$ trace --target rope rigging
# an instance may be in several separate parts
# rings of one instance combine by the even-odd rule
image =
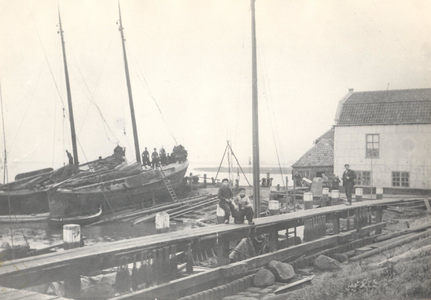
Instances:
[[[166,120],[158,103],[152,92],[144,75],[138,64],[136,59],[134,55],[130,52],[129,48],[128,51],[130,55],[131,58],[132,56],[132,64],[142,85],[147,92],[148,94],[153,100],[157,108],[166,127],[169,133],[175,142],[176,146],[178,143],[173,133]]]
[[[269,116],[270,121],[271,129],[274,145],[276,152],[277,159],[280,172],[282,179],[282,183],[286,188],[287,182],[285,184],[285,180],[279,154],[278,147],[276,140],[274,129],[273,118],[272,119],[273,114],[274,114],[272,109],[270,106],[270,101],[269,99],[271,98],[269,86],[266,74],[267,74],[266,66],[265,61],[263,57],[265,55],[259,55],[262,64],[263,74],[263,78],[265,89],[267,92],[268,97],[267,98],[265,93],[264,93],[268,111],[270,118]]]

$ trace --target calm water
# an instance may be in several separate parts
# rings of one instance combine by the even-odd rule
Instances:
[[[14,224],[10,226],[6,224],[0,224],[0,243],[7,242],[11,245],[11,229],[13,234],[13,239],[14,245],[25,244],[24,235],[32,247],[37,249],[51,245],[62,240],[62,228],[51,228],[45,223],[25,223],[23,224]],[[131,226],[131,223],[121,222],[114,222],[108,224],[81,228],[86,245],[92,245],[103,242],[107,242],[155,234],[155,227],[153,223],[141,224]],[[207,174],[208,181],[212,177],[216,176],[217,171],[202,171],[201,168],[217,168],[219,165],[190,165],[188,172],[194,175],[199,175],[203,177],[203,174]],[[45,167],[42,165],[33,164],[30,166],[23,166],[15,164],[12,169],[9,166],[9,173],[12,179],[18,173]],[[179,223],[171,222],[171,231],[175,231],[197,226],[191,221],[189,222]],[[282,176],[274,171],[271,175],[273,178],[273,185],[282,184]],[[250,183],[253,179],[250,168],[245,168],[244,172]],[[228,178],[229,174],[226,172],[219,172],[218,179]],[[240,173],[240,185],[247,185],[244,175]],[[266,177],[266,173],[262,173],[261,178]],[[291,183],[291,177],[289,174],[289,186]],[[237,178],[236,172],[233,178]],[[204,180],[200,179],[201,183]]]

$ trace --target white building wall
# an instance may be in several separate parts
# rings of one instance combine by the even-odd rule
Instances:
[[[372,185],[375,187],[392,187],[392,171],[410,172],[410,188],[427,189],[431,189],[431,124],[414,124],[412,125],[385,125],[363,126],[353,126],[335,127],[334,140],[334,173],[341,177],[344,170],[344,164],[349,163],[352,170],[368,171],[372,171]],[[379,158],[366,158],[366,134],[380,134],[380,149]]]

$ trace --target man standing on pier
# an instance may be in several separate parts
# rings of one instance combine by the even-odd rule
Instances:
[[[343,186],[345,187],[345,191],[348,203],[345,204],[350,205],[352,204],[352,196],[354,184],[354,179],[356,179],[356,175],[354,171],[350,169],[350,168],[349,164],[345,164],[344,166],[346,170],[345,171],[342,178],[343,180]]]
[[[219,203],[219,207],[224,210],[224,222],[225,224],[229,224],[230,212],[230,207],[229,203],[233,196],[232,190],[230,189],[229,184],[229,180],[226,178],[222,180],[222,187],[220,187],[218,193]]]
[[[239,191],[239,195],[234,199],[232,204],[236,206],[237,208],[236,210],[235,207],[231,207],[232,213],[233,216],[235,220],[235,224],[243,224],[244,222],[244,218],[246,218],[248,222],[249,225],[254,225],[253,219],[253,215],[254,215],[252,203],[248,196],[246,196],[246,191],[244,188],[240,188]]]

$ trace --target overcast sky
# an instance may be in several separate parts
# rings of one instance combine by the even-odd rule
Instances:
[[[291,164],[312,146],[312,141],[332,127],[338,101],[352,88],[358,91],[431,87],[431,17],[431,1],[325,1],[257,0],[256,6],[261,163],[277,163],[274,136],[277,144],[282,164]],[[42,162],[57,168],[65,160],[64,149],[71,149],[68,118],[63,118],[63,102],[67,106],[60,38],[57,32],[59,3],[65,37],[76,125],[80,146],[80,162],[111,154],[117,142],[126,147],[129,160],[134,158],[133,139],[119,32],[116,23],[118,19],[117,1],[109,0],[0,0],[0,79],[5,110],[5,122],[9,163]],[[250,2],[246,0],[165,0],[126,0],[121,5],[141,149],[165,146],[169,153],[175,143],[169,132],[188,149],[191,163],[219,163],[228,139],[233,143],[234,151],[244,165],[252,155],[251,130],[251,51]],[[158,102],[163,113],[164,121],[153,100]],[[106,123],[102,120],[94,102],[98,105]]]

